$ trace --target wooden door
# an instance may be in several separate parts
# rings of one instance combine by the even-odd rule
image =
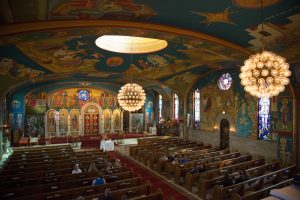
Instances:
[[[87,135],[92,135],[99,134],[99,127],[100,129],[99,120],[99,111],[97,107],[91,105],[86,108],[84,112],[84,134]]]
[[[221,150],[229,148],[229,132],[230,128],[229,121],[226,119],[222,119],[220,125],[220,146]]]

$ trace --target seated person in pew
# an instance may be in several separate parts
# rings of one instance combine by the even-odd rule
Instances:
[[[124,194],[121,196],[121,200],[127,200],[128,199],[126,194]]]
[[[169,158],[165,155],[159,158],[161,161],[167,161],[168,159]]]
[[[246,171],[245,170],[241,170],[240,169],[239,174],[237,178],[235,178],[235,183],[239,183],[249,180],[249,177]]]
[[[72,170],[72,174],[77,174],[82,173],[82,171],[79,167],[79,165],[77,162],[74,166],[74,169]]]
[[[119,168],[122,167],[120,159],[116,159],[114,165],[115,168]]]
[[[106,167],[106,171],[108,171],[108,172],[112,169],[114,168],[112,164],[109,162],[108,162]]]
[[[174,165],[178,164],[178,162],[177,158],[174,158],[171,162],[172,165]]]
[[[102,173],[100,172],[98,172],[97,177],[93,180],[92,185],[92,186],[96,186],[105,184],[106,182]]]
[[[88,168],[88,172],[97,172],[98,170],[96,167],[95,162],[92,162],[90,165],[89,170]]]
[[[112,192],[110,188],[106,188],[104,191],[104,198],[100,199],[103,200],[114,200],[114,198]]]
[[[223,187],[227,187],[233,185],[234,183],[232,178],[230,177],[228,172],[227,171],[224,175],[224,179],[222,183]]]
[[[198,165],[195,165],[190,171],[191,175],[192,174],[200,173],[205,171],[204,164],[202,163]]]
[[[183,164],[189,161],[188,160],[187,158],[179,158],[178,161],[179,164]]]
[[[78,200],[85,200],[85,197],[81,196],[79,196],[75,199]]]

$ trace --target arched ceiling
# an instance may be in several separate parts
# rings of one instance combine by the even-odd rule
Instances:
[[[40,88],[39,84],[51,84],[59,80],[71,80],[110,83],[119,86],[130,80],[135,81],[150,89],[161,90],[173,88],[183,94],[194,81],[214,71],[240,67],[245,59],[254,51],[258,51],[261,46],[261,34],[265,36],[266,48],[276,52],[285,57],[292,67],[293,74],[292,79],[293,83],[298,86],[300,82],[300,51],[300,2],[293,0],[264,0],[263,12],[265,24],[264,33],[259,29],[262,21],[261,14],[260,1],[254,0],[224,0],[212,1],[200,0],[170,1],[120,0],[116,1],[96,0],[31,0],[25,1],[13,0],[2,0],[0,4],[0,75],[1,81],[0,94],[15,86]],[[105,34],[115,34],[141,36],[163,39],[167,40],[169,44],[167,48],[156,53],[132,55],[108,52],[95,46],[94,42],[96,38]]]

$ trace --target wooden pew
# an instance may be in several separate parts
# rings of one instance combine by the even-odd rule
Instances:
[[[226,170],[227,171],[229,172],[244,169],[261,165],[265,163],[265,159],[263,158],[259,158],[259,159],[243,162],[233,165],[228,166],[221,169],[216,169],[199,173],[192,174],[189,172],[186,173],[185,181],[186,185],[186,188],[190,191],[192,191],[192,186],[196,184],[196,186],[198,185],[198,181],[200,178],[209,179],[210,179],[217,176],[222,175],[222,171]]]
[[[213,156],[212,157],[202,158],[202,160],[199,156],[197,160],[190,161],[186,163],[182,164],[176,166],[174,171],[175,183],[179,184],[181,181],[182,176],[183,178],[183,182],[185,179],[185,174],[191,170],[194,166],[199,164],[199,162],[203,162],[204,163],[204,167],[208,164],[216,162],[214,161],[219,161],[217,162],[224,160],[228,158],[237,158],[241,155],[240,154],[239,152],[235,152],[231,153],[218,156],[214,156],[212,153]],[[207,155],[205,154],[202,156],[204,157]],[[197,158],[196,156],[195,158]]]
[[[208,190],[212,189],[215,185],[219,185],[223,183],[224,177],[223,175],[219,176],[218,176],[211,179],[206,179],[200,178],[199,182],[198,183],[198,195],[204,200],[206,199],[206,195]],[[243,168],[243,170],[247,170],[246,171],[250,178],[251,177],[255,177],[264,173],[267,171],[271,171],[279,170],[280,166],[280,163],[277,161],[271,163],[260,166],[255,167],[248,169]],[[234,177],[236,175],[237,171],[229,171],[225,170],[224,172],[226,172],[231,173],[230,177]]]
[[[134,178],[131,177],[125,178],[119,181],[118,181],[97,186],[86,186],[80,187],[64,190],[57,191],[38,194],[31,195],[27,195],[22,197],[14,198],[15,199],[21,200],[34,199],[71,199],[76,198],[79,196],[85,196],[97,194],[104,193],[105,188],[110,188],[112,191],[130,187],[139,186],[141,182],[141,181],[140,177]],[[132,172],[131,175],[133,175]]]
[[[134,198],[134,200],[163,200],[163,195],[160,189],[159,188],[156,192],[148,195],[143,195],[139,197]]]
[[[73,184],[71,182],[69,185],[68,181],[72,182],[76,181],[80,183],[76,185],[87,184],[87,180],[85,179],[94,178],[97,174],[97,172],[83,172],[85,173],[75,174],[71,174],[53,177],[45,179],[38,179],[33,181],[32,179],[21,181],[17,183],[9,185],[9,186],[13,185],[13,189],[12,187],[6,187],[6,185],[2,185],[0,191],[0,196],[3,196],[5,194],[14,193],[19,196],[23,193],[25,194],[29,191],[34,192],[32,191],[47,192],[46,190],[53,190],[66,189],[64,188],[69,187]],[[131,172],[127,168],[123,166],[123,167],[114,169],[109,173],[111,173],[115,176],[121,175],[121,178],[127,177],[126,174],[124,175],[125,172]],[[104,170],[100,172],[102,172],[109,181],[108,171]],[[35,192],[33,193],[37,193],[39,192]]]
[[[230,186],[226,187],[220,186],[218,185],[214,187],[213,195],[213,199],[216,200],[221,200],[226,198],[230,198],[230,197],[233,193],[237,193],[242,196],[244,195],[246,191],[250,191],[254,189],[259,190],[263,189],[264,184],[269,183],[276,184],[282,181],[283,178],[287,179],[292,177],[291,176],[296,166],[292,164],[292,166],[287,167],[258,177],[250,179],[247,181]],[[288,178],[283,177],[288,175]]]
[[[72,171],[74,167],[74,162],[73,164],[71,163],[72,164],[68,167],[56,170],[54,169],[47,170],[45,171],[41,171],[29,173],[25,173],[21,171],[21,173],[19,172],[16,174],[10,174],[6,176],[5,175],[1,176],[0,180],[4,182],[5,181],[18,184],[19,181],[29,179],[33,177],[39,178],[42,177],[47,178],[59,175],[70,174]],[[82,163],[80,163],[81,167],[79,168],[84,169],[87,171],[89,167],[91,162],[95,162],[96,166],[99,170],[106,168],[107,164],[106,160],[99,161],[93,160],[88,162]],[[114,160],[113,158],[111,161]]]
[[[211,148],[207,149],[203,149],[193,152],[187,152],[186,156],[198,155],[196,154],[202,155],[211,153],[216,152],[214,153],[219,153],[219,155],[223,155],[224,154],[229,153],[229,150],[224,150],[218,151],[218,148]],[[165,171],[165,166],[170,162],[169,160],[165,161],[161,160],[158,160],[157,166],[157,170],[159,173],[163,173],[161,172]],[[183,155],[183,156],[186,154],[179,154],[179,156]]]
[[[161,169],[159,169],[159,162],[161,157],[169,155],[173,153],[176,153],[176,156],[184,157],[185,156],[191,156],[196,154],[200,154],[200,153],[204,154],[204,152],[207,152],[216,151],[216,149],[211,147],[211,145],[207,145],[205,146],[194,146],[178,149],[174,150],[170,150],[155,152],[149,152],[149,165],[151,169],[156,169],[159,171],[161,171]],[[161,165],[160,167],[162,167]]]
[[[233,193],[231,196],[231,200],[252,200],[261,199],[269,196],[269,194],[272,189],[276,189],[288,186],[293,184],[294,179],[292,178],[287,180],[286,180],[276,184],[269,187],[264,188],[258,191],[253,192],[249,194],[242,196],[236,193]]]
[[[121,196],[125,194],[129,200],[130,199],[137,197],[142,197],[143,195],[147,195],[151,194],[151,186],[150,184],[147,184],[139,186],[123,189],[111,192],[114,198],[115,199],[121,199]],[[104,199],[104,194],[97,194],[95,195],[85,196],[85,199],[88,200],[96,200],[96,199],[100,200]]]
[[[188,144],[180,146],[175,146],[174,149],[171,150],[167,149],[160,150],[155,148],[155,150],[146,150],[142,156],[141,162],[146,166],[149,164],[150,167],[151,159],[151,158],[155,157],[158,153],[170,151],[169,152],[175,151],[179,151],[183,149],[194,147],[197,148],[204,149],[203,143],[202,145],[198,144],[191,143],[193,144]]]
[[[51,170],[60,169],[67,169],[73,168],[75,163],[80,163],[81,167],[82,169],[83,167],[82,166],[89,166],[91,162],[95,162],[96,164],[100,163],[102,164],[104,160],[103,161],[99,160],[96,159],[92,157],[93,158],[84,158],[76,160],[69,161],[66,163],[58,163],[51,165],[47,165],[45,166],[41,165],[39,166],[26,168],[18,169],[5,170],[3,171],[3,175],[0,176],[0,180],[3,180],[3,178],[16,174],[21,174],[32,173],[32,171],[39,172],[46,172]],[[115,159],[111,158],[109,158],[108,161],[110,162],[114,162]]]

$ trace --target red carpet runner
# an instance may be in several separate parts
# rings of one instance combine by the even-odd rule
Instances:
[[[144,181],[145,183],[148,179],[151,183],[152,188],[152,192],[154,192],[159,188],[163,191],[164,200],[169,200],[170,196],[175,198],[175,200],[188,200],[189,198],[185,196],[175,189],[171,187],[167,184],[165,180],[159,177],[152,172],[148,170],[144,167],[128,159],[117,152],[110,152],[111,157],[120,159],[122,163],[126,164],[129,169],[133,168],[133,172],[137,175],[141,175],[143,183]]]

